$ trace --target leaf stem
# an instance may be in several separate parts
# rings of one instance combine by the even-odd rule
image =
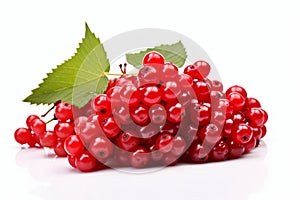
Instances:
[[[104,75],[107,76],[124,76],[133,75],[137,75],[137,73],[129,74],[122,74],[114,73],[104,72]]]

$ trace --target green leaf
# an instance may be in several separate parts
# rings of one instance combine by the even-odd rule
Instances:
[[[52,72],[47,74],[47,76],[39,86],[39,87],[31,91],[33,93],[23,100],[32,104],[50,104],[60,100],[71,104],[80,107],[84,106],[91,98],[104,91],[108,83],[108,79],[105,72],[109,72],[110,68],[109,61],[103,46],[98,38],[93,34],[86,23],[86,29],[85,36],[81,43],[80,43],[74,56],[67,60],[62,64],[57,66]]]
[[[146,53],[153,51],[155,51],[161,53],[164,57],[166,62],[171,62],[177,66],[179,68],[183,66],[187,57],[187,54],[184,46],[182,42],[178,41],[177,43],[171,44],[161,45],[153,48],[149,48],[144,51],[137,53],[130,54],[126,54],[126,58],[127,62],[137,68],[140,68],[142,65],[143,59]]]

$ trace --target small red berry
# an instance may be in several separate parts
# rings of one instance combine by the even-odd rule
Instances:
[[[97,160],[87,151],[83,151],[83,152],[76,156],[75,159],[75,164],[78,169],[83,172],[90,172],[94,170],[96,166],[97,162]]]
[[[23,144],[30,143],[32,136],[32,135],[29,129],[25,128],[19,128],[15,131],[14,136],[15,139],[18,143]]]
[[[64,142],[64,148],[68,155],[75,156],[81,153],[84,149],[84,145],[81,141],[78,135],[72,135],[68,137]]]
[[[56,104],[55,112],[55,116],[58,120],[63,121],[71,120],[73,117],[73,109],[71,104],[64,102],[62,102],[57,105]]]
[[[165,61],[164,62],[164,58],[160,53],[153,51],[154,52],[150,52],[145,55],[143,59],[143,65],[146,65],[159,64],[163,65]]]

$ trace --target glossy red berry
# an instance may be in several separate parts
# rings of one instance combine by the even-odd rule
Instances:
[[[206,101],[206,102],[210,101],[210,89],[207,84],[206,82],[202,81],[196,81],[194,82],[192,87],[196,95],[198,100],[201,101]]]
[[[55,125],[54,130],[54,132],[57,136],[58,137],[62,139],[66,139],[69,136],[73,134],[74,134],[74,126],[72,122],[59,122]]]
[[[173,136],[169,134],[165,133],[163,133],[159,135],[158,136],[155,143],[157,149],[163,153],[166,153],[171,151],[173,147]]]
[[[168,106],[167,107],[167,120],[170,122],[174,123],[178,123],[184,118],[186,113],[185,114],[185,110],[180,103],[175,103],[177,104],[172,104]]]
[[[261,110],[263,109],[257,108],[253,108],[249,109],[246,113],[246,116],[249,121],[249,125],[253,127],[259,127],[263,126],[265,121],[264,116],[265,115],[263,111]]]
[[[237,85],[235,85],[231,87],[226,90],[226,96],[230,95],[230,93],[234,92],[238,93],[243,96],[244,100],[245,99],[247,98],[247,94],[246,90],[242,87]]]
[[[150,157],[150,155],[147,149],[143,147],[138,147],[130,156],[129,160],[132,167],[137,168],[142,168],[146,167],[149,161]]]
[[[147,87],[142,87],[141,90],[142,97],[141,100],[145,105],[150,106],[157,104],[161,101],[162,97],[162,96],[161,92],[159,88],[155,86],[145,86]]]
[[[112,138],[116,137],[119,133],[120,132],[120,128],[116,121],[115,120],[111,115],[110,117],[106,118],[103,120],[103,124],[101,124],[101,127],[104,133],[108,138]]]
[[[143,104],[139,104],[138,106],[131,108],[130,113],[131,118],[136,124],[141,125],[145,125],[150,121],[149,112],[149,107],[147,107],[147,106]]]
[[[75,161],[75,157],[69,155],[67,156],[69,164],[74,168],[76,168]]]
[[[64,148],[68,155],[75,156],[81,153],[84,149],[84,145],[80,139],[78,135],[73,135],[69,136],[65,141],[64,144]]]
[[[209,151],[208,149],[204,148],[204,146],[203,146],[199,143],[195,143],[191,145],[191,148],[190,146],[188,153],[189,151],[189,156],[192,161],[196,163],[203,163],[207,161],[209,157],[208,155]]]
[[[97,160],[87,151],[83,151],[82,153],[78,154],[75,158],[75,164],[78,169],[83,172],[90,172],[94,170],[96,166],[97,162]]]
[[[190,117],[192,121],[196,124],[199,124],[200,126],[204,126],[208,124],[210,122],[211,116],[211,110],[208,106],[204,105],[194,104],[192,108],[191,107],[191,112]]]
[[[265,137],[267,130],[266,126],[265,125],[260,128],[261,130],[261,138]]]
[[[252,138],[253,136],[253,132],[250,126],[246,124],[240,123],[242,124],[237,125],[232,132],[232,138],[236,143],[241,144],[245,144],[249,142]]]
[[[157,75],[160,74],[161,74],[162,69],[159,69],[160,66],[143,66],[139,71],[138,75],[139,85],[140,87],[144,87],[150,85],[156,85],[160,83],[160,76]]]
[[[167,102],[171,102],[176,101],[181,92],[179,85],[176,83],[178,82],[170,81],[168,82],[167,82],[163,85],[162,85],[160,89],[161,89],[162,99]]]
[[[55,154],[59,157],[67,157],[67,154],[64,148],[64,140],[60,139],[58,139],[56,144],[54,148],[54,150]]]
[[[19,128],[15,131],[14,136],[15,139],[18,143],[23,144],[30,143],[32,136],[32,135],[29,129],[25,128]]]
[[[160,53],[153,51],[148,53],[144,56],[143,61],[143,65],[146,65],[159,64],[163,65],[165,61],[164,62],[164,58]]]
[[[261,106],[260,102],[255,98],[249,97],[246,99],[245,106],[245,108],[249,109],[252,108],[260,108]]]
[[[111,154],[112,156],[113,149],[113,145],[111,141],[105,137],[104,136],[100,136],[95,138],[91,141],[91,142],[89,146],[89,150],[95,158],[102,160],[108,158]]]
[[[26,122],[27,127],[30,129],[31,125],[33,120],[38,119],[40,118],[36,115],[31,115],[27,117]]]
[[[257,140],[253,137],[252,137],[250,141],[242,145],[246,148],[245,149],[244,154],[246,154],[250,152],[255,148]]]
[[[92,107],[95,112],[100,116],[104,117],[108,116],[112,114],[111,109],[111,102],[109,102],[109,101],[106,94],[101,94],[97,96],[96,96],[92,102]]]
[[[55,112],[55,116],[58,120],[63,121],[71,120],[73,117],[73,109],[71,104],[64,102],[62,102],[57,105],[56,104]]]
[[[228,155],[229,159],[235,159],[241,157],[245,150],[245,147],[241,144],[239,144],[232,140],[228,140],[227,142],[229,150],[229,154]]]
[[[213,161],[221,161],[225,160],[228,156],[229,151],[227,143],[223,141],[221,141],[217,143],[213,148],[210,153],[210,156]]]
[[[126,85],[124,86],[123,86],[120,92],[120,98],[123,104],[127,105],[128,106],[135,106],[139,104],[141,100],[142,95],[141,94],[141,93],[136,86],[132,85]]]
[[[40,137],[40,143],[43,147],[54,148],[57,142],[57,138],[56,134],[52,131],[47,131],[42,135]]]
[[[242,110],[245,104],[245,99],[242,94],[241,94],[237,92],[232,92],[227,95],[226,96],[226,97],[230,102],[232,104],[233,108],[235,111],[239,111]]]
[[[140,139],[137,137],[135,137],[135,133],[131,133],[131,131],[125,131],[127,132],[123,132],[118,136],[117,141],[117,145],[122,149],[126,151],[134,151],[138,146],[140,142]]]
[[[33,132],[39,136],[43,135],[46,131],[46,123],[42,120],[39,118],[34,119],[31,123],[31,127],[30,128]]]
[[[206,61],[200,60],[198,61],[197,61],[193,64],[198,71],[204,78],[207,77],[210,72],[211,68],[209,64]]]

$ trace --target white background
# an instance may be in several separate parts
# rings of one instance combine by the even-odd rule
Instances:
[[[0,66],[1,108],[0,149],[1,153],[0,182],[0,199],[107,199],[184,199],[252,199],[299,199],[299,135],[299,74],[297,70],[300,66],[299,56],[300,48],[300,8],[296,0],[274,1],[253,0],[249,1],[173,1],[152,0],[148,1],[53,1],[12,0],[0,2]],[[32,113],[41,113],[46,107],[31,106],[22,101],[53,67],[72,55],[78,43],[84,35],[84,21],[89,23],[90,28],[104,41],[122,32],[139,28],[161,28],[173,30],[183,34],[192,39],[205,49],[221,74],[225,87],[235,84],[239,84],[245,87],[250,95],[258,98],[269,114],[268,132],[263,145],[247,156],[238,160],[213,164],[171,167],[155,173],[140,175],[130,175],[111,170],[86,174],[79,173],[71,169],[65,160],[47,156],[43,150],[23,150],[13,141],[13,131],[20,126],[24,126],[26,116]]]

